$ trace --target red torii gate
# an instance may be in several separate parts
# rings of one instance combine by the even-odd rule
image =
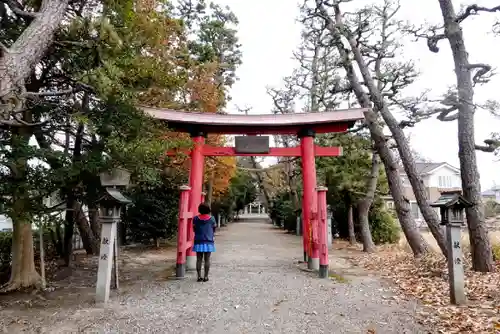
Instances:
[[[176,277],[184,277],[186,269],[195,269],[196,255],[192,250],[194,235],[192,224],[192,218],[197,212],[198,205],[203,201],[204,194],[202,192],[204,163],[204,156],[268,156],[301,157],[303,178],[302,221],[304,261],[308,261],[308,269],[319,270],[320,277],[328,277],[328,254],[326,234],[326,191],[324,187],[317,188],[315,161],[316,156],[338,156],[342,154],[342,147],[322,147],[314,144],[314,136],[318,133],[330,133],[345,132],[357,121],[363,119],[364,108],[337,110],[333,112],[254,115],[220,114],[178,111],[158,108],[142,107],[145,113],[157,119],[166,121],[171,129],[190,134],[194,145],[190,153],[191,163],[189,186],[182,186],[179,210],[178,246]],[[262,142],[262,137],[253,137],[254,141],[235,147],[214,147],[205,144],[205,137],[209,134],[245,135],[296,134],[300,139],[300,146],[287,148],[271,147]],[[178,154],[175,152],[166,152],[170,155]],[[244,141],[243,137],[236,138]]]

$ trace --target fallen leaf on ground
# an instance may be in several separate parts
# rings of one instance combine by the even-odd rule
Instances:
[[[465,287],[468,303],[464,306],[456,306],[450,304],[447,266],[444,257],[436,253],[429,254],[419,259],[414,259],[412,255],[399,248],[392,246],[379,246],[377,253],[369,254],[352,252],[349,260],[356,264],[374,272],[394,283],[397,288],[395,300],[413,298],[419,300],[423,307],[418,313],[418,322],[440,333],[450,334],[457,333],[500,333],[500,325],[500,266],[498,262],[495,273],[480,273],[465,269]],[[471,268],[470,255],[466,254],[464,258],[464,268]],[[352,250],[352,246],[347,249]]]

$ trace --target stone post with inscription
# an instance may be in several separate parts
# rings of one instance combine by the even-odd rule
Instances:
[[[117,232],[117,224],[120,219],[121,207],[132,202],[122,194],[116,187],[121,186],[127,186],[129,182],[130,174],[123,170],[113,170],[112,172],[101,174],[101,184],[105,187],[104,192],[99,201],[99,217],[101,225],[101,232],[100,249],[96,290],[96,302],[106,303],[109,299],[111,284],[112,272]],[[116,286],[118,286],[118,275],[115,271]]]
[[[446,226],[446,230],[448,249],[448,270],[449,276],[450,298],[450,303],[457,305],[465,304],[467,300],[465,293],[465,282],[463,262],[463,254],[461,246],[461,229],[464,224],[458,223],[448,223]]]
[[[96,302],[101,302],[105,303],[108,301],[110,293],[111,282],[115,241],[117,221],[115,221],[113,211],[111,211],[111,215],[107,217],[101,217],[101,241],[98,267],[98,271],[96,289]]]
[[[441,216],[441,225],[445,225],[446,229],[446,236],[448,256],[449,289],[450,293],[450,304],[461,305],[467,302],[465,291],[465,279],[463,261],[463,254],[461,244],[461,230],[464,225],[464,217],[463,210],[473,205],[462,196],[460,191],[451,191],[447,192],[442,192],[440,198],[430,206],[439,207]]]

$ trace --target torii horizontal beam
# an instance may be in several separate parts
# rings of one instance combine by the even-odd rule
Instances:
[[[343,109],[331,110],[324,112],[300,113],[278,114],[250,114],[252,115],[191,112],[142,106],[137,106],[141,109],[148,115],[158,120],[166,121],[170,129],[180,132],[187,132],[200,131],[205,133],[220,134],[269,134],[273,135],[280,134],[296,134],[305,128],[312,130],[316,133],[334,133],[345,132],[357,122],[364,119],[364,112],[371,110],[366,108]]]
[[[288,147],[284,148],[280,147],[270,147],[268,153],[238,153],[235,147],[218,147],[207,145],[203,145],[202,152],[203,156],[263,156],[286,157],[301,157],[301,147]],[[314,151],[316,157],[334,157],[343,155],[342,147],[324,147],[316,145]],[[190,150],[183,150],[181,151],[171,151],[166,153],[167,156],[174,156],[180,154],[190,155]]]

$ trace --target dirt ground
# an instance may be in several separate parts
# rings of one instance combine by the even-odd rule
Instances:
[[[71,272],[65,270],[52,274],[54,280],[49,281],[46,291],[34,291],[30,293],[16,293],[4,295],[0,295],[0,330],[4,333],[18,333],[22,332],[35,333],[41,331],[41,324],[48,318],[64,317],[66,309],[93,307],[94,303],[95,291],[95,284],[97,280],[97,256],[89,256],[80,252],[75,255],[75,259]],[[119,294],[126,294],[138,284],[159,281],[164,281],[175,273],[175,262],[176,250],[171,244],[162,248],[140,247],[121,250],[118,263],[119,267],[119,291],[113,290],[110,298],[115,298]]]
[[[299,263],[301,255],[301,238],[287,234],[265,222],[233,223],[216,237],[217,251],[213,260],[213,280],[204,284],[196,283],[192,272],[184,281],[168,280],[174,273],[175,249],[171,247],[159,249],[131,249],[119,251],[120,289],[112,293],[108,306],[94,305],[97,257],[77,256],[72,275],[51,283],[47,291],[28,294],[19,293],[0,297],[0,331],[7,333],[272,333],[427,333],[417,321],[418,302],[398,300],[386,282],[351,263],[349,259],[360,251],[333,249],[330,256],[331,280],[318,279],[317,274],[304,271],[304,265]]]

